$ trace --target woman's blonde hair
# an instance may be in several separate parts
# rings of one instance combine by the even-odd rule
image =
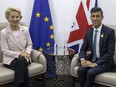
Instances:
[[[16,7],[8,7],[5,12],[5,17],[8,19],[11,12],[13,11],[18,12],[21,18],[22,18],[22,15],[20,9]]]

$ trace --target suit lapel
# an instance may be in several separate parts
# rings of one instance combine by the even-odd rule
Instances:
[[[100,37],[100,41],[99,48],[102,48],[102,46],[104,35],[105,31],[104,30],[104,26],[102,26]],[[91,44],[90,45],[92,48],[93,41],[92,43],[93,39],[93,31],[94,29],[92,27],[90,34],[92,37],[90,38],[91,42],[90,40]]]
[[[91,28],[90,37],[90,45],[92,49],[93,39],[93,30],[95,29]]]
[[[104,25],[103,25],[101,30],[100,39],[100,46],[98,47],[102,48],[102,45],[104,37],[104,32],[105,34],[104,29]]]
[[[22,50],[22,48],[18,42],[17,41],[13,34],[12,30],[11,29],[9,25],[7,28],[7,32],[6,30],[8,38],[20,49]]]
[[[22,29],[20,25],[19,37],[19,39],[20,47],[23,48],[23,46],[21,45],[23,45],[25,40],[24,39],[24,30],[23,27]]]

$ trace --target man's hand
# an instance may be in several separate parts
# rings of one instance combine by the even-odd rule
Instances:
[[[96,64],[91,62],[92,61],[85,60],[81,60],[81,65],[84,67],[93,67],[98,66]]]
[[[96,67],[97,66],[96,63],[94,63],[90,61],[86,60],[86,67]]]
[[[87,60],[81,60],[81,64],[84,68],[86,64],[85,61]]]

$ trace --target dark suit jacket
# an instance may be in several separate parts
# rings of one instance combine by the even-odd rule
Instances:
[[[114,65],[114,60],[113,58],[115,50],[115,35],[114,30],[104,25],[103,25],[101,30],[100,39],[100,43],[99,47],[100,53],[100,57],[96,62],[97,65],[105,69],[109,69],[107,68],[111,69]],[[86,53],[88,48],[90,48],[91,52],[90,56],[91,54],[90,61],[93,54],[92,46],[93,34],[93,28],[90,28],[86,33],[83,44],[80,51],[79,56],[81,58],[86,58]]]

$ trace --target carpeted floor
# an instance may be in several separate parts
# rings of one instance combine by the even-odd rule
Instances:
[[[72,79],[70,75],[57,75],[53,77],[49,77],[47,78],[46,76],[45,83],[46,87],[73,87],[74,83],[73,85]],[[42,81],[42,79],[38,79],[36,80],[32,80],[30,81],[31,85],[31,87],[41,87]],[[77,82],[75,82],[75,87],[79,87],[79,83]],[[13,87],[15,86],[11,86],[9,87]]]
[[[63,84],[66,82],[58,81],[60,82],[56,82],[50,83],[52,82],[46,82],[46,87],[72,87],[72,84],[71,86],[70,82],[67,84]],[[33,80],[32,82],[31,80],[31,87],[42,87],[40,86],[41,82],[42,81],[37,81]],[[75,82],[75,87],[79,87],[79,86],[78,82]],[[56,83],[56,84],[55,85],[55,83]]]
[[[72,87],[70,83],[66,84],[62,84],[65,83],[61,81],[59,82],[55,83],[57,84],[54,83],[52,84],[48,82],[46,82],[46,87]],[[41,81],[33,80],[31,80],[31,87],[41,87]],[[75,87],[79,87],[79,85],[77,81],[75,84]],[[7,86],[10,87],[15,87],[13,86]]]

